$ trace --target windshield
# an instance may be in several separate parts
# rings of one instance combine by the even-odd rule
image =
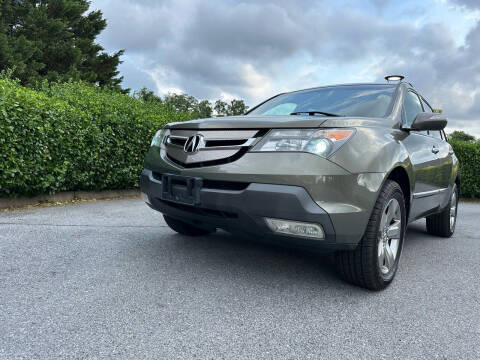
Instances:
[[[341,85],[294,92],[280,95],[268,101],[249,112],[248,115],[287,115],[304,112],[317,111],[335,114],[343,116],[378,117],[382,117],[386,116],[387,111],[392,100],[396,85]]]

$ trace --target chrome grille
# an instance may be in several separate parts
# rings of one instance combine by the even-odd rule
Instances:
[[[170,134],[166,139],[166,145],[167,157],[174,162],[185,167],[195,167],[206,166],[234,161],[240,157],[255,143],[259,140],[259,136],[263,135],[257,130],[178,130],[172,129]],[[187,152],[185,146],[189,138],[196,135],[203,136],[201,144],[197,150],[193,152]]]

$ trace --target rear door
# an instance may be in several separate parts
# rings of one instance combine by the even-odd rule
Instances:
[[[410,131],[409,135],[403,140],[403,142],[409,153],[413,166],[415,183],[414,186],[413,200],[410,215],[411,220],[425,216],[439,207],[439,202],[438,189],[441,187],[439,181],[442,162],[438,156],[439,150],[439,141],[426,131]],[[415,92],[410,90],[405,95],[403,107],[406,126],[409,127],[417,114],[424,111],[420,98]]]

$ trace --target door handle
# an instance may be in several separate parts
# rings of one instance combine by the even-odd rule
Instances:
[[[438,148],[435,146],[433,146],[431,150],[433,152],[431,153],[437,154],[439,152],[439,148]]]

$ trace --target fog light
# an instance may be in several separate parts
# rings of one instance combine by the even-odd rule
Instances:
[[[320,239],[324,239],[325,237],[323,229],[321,225],[313,223],[308,223],[286,220],[281,219],[265,218],[266,223],[273,232],[296,236]]]

